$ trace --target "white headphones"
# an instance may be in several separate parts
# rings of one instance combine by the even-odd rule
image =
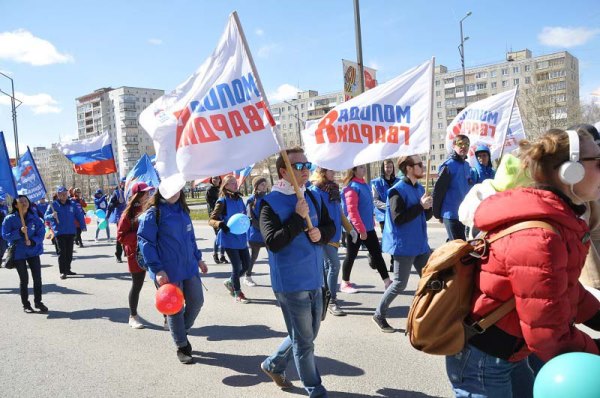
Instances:
[[[561,164],[558,173],[560,181],[569,185],[573,185],[583,180],[585,173],[584,166],[579,161],[579,137],[576,131],[572,130],[566,130],[569,140],[569,160]]]

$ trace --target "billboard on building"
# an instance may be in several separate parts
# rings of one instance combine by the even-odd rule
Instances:
[[[356,96],[360,93],[360,80],[357,78],[358,74],[358,64],[355,62],[343,59],[344,93],[344,101],[348,101]],[[363,66],[365,91],[374,88],[377,84],[376,75],[376,71],[375,69]]]

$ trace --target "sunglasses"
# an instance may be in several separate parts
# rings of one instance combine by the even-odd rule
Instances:
[[[469,147],[470,143],[468,142],[457,142],[453,145],[460,147],[460,148],[464,148]]]
[[[408,166],[412,166],[412,167],[416,166],[420,166],[418,167],[423,168],[423,162],[417,162],[419,163],[415,163],[407,165]]]
[[[597,157],[591,157],[581,158],[580,161],[587,161],[596,160],[600,160],[600,156],[595,156]]]
[[[312,165],[312,163],[310,162],[297,162],[291,164],[295,170],[300,171],[304,169],[309,170],[311,169]]]

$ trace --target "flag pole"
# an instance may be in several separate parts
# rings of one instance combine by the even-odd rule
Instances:
[[[502,145],[500,154],[497,161],[498,161],[498,165],[500,164],[504,151],[504,150],[506,143],[506,139],[512,118],[515,104],[519,86],[517,86],[515,90],[515,94],[513,98],[512,107],[511,105],[510,115],[507,126],[506,130],[504,132],[504,136],[502,140]],[[491,163],[491,158],[490,160],[490,165]]]
[[[435,67],[435,57],[432,57],[432,65],[431,84],[430,97],[431,95],[430,112],[429,140],[427,160],[427,165],[425,181],[425,194],[429,194],[429,180],[430,176],[431,154],[431,148],[433,124],[433,111],[434,93]]]
[[[264,105],[267,111],[271,108],[264,90],[251,53],[249,49],[243,29],[236,10],[232,14],[237,27],[253,73],[259,90],[263,98]],[[277,126],[273,126],[278,144],[280,148],[280,153],[284,161],[288,175],[289,175],[298,200],[304,199],[304,195],[300,190],[291,166],[288,155],[284,147],[284,143]],[[309,229],[313,228],[310,216],[306,216],[305,220]]]

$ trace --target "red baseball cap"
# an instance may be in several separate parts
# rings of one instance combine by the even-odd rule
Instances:
[[[154,190],[154,187],[148,185],[144,182],[136,182],[132,187],[130,192],[134,195],[138,193],[139,192],[146,192]]]

